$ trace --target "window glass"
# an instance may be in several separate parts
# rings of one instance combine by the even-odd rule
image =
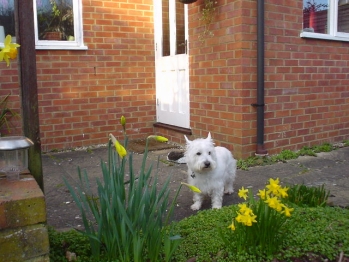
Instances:
[[[162,42],[163,48],[163,56],[170,56],[170,30],[169,5],[169,1],[167,0],[163,0],[162,3],[162,19],[163,23],[162,27],[163,31],[163,44]]]
[[[14,8],[14,0],[0,0],[0,28],[1,26],[0,33],[0,42],[3,42],[6,35],[11,35],[13,38],[15,35],[15,29]]]
[[[37,15],[38,37],[39,40],[57,40],[64,41],[73,40],[75,35],[74,30],[74,17],[73,4],[72,0],[36,0]]]
[[[186,50],[185,30],[185,16],[184,5],[178,1],[176,1],[176,54],[185,54]]]
[[[338,32],[340,32],[349,33],[349,0],[339,0],[338,3],[338,18],[337,22],[338,26]]]
[[[36,49],[88,49],[83,43],[82,6],[82,0],[36,0],[33,2],[34,6],[34,22],[36,45]]]
[[[323,39],[330,40],[341,41],[345,41],[349,42],[349,0],[303,0],[303,29],[300,35],[302,37]]]
[[[35,41],[36,49],[87,49],[83,42],[82,8],[81,0],[34,0],[33,3],[34,19]],[[16,41],[15,37],[14,0],[0,0],[0,46],[3,45],[3,42],[6,35],[11,35],[14,43]]]
[[[328,31],[329,20],[328,22],[329,15],[329,5],[328,0],[311,0],[309,1],[303,1],[303,31],[308,32],[321,33],[326,34]]]

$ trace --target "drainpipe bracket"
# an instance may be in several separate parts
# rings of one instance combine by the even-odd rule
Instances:
[[[264,104],[260,104],[255,103],[251,104],[251,106],[256,107],[263,107],[266,105]]]

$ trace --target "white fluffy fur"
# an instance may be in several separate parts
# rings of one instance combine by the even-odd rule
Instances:
[[[188,167],[188,183],[197,187],[201,190],[202,193],[194,193],[193,199],[194,203],[191,207],[192,210],[200,210],[202,203],[205,195],[211,196],[212,208],[221,208],[224,193],[229,194],[233,193],[233,183],[235,179],[236,171],[236,161],[229,150],[223,147],[215,147],[211,137],[210,132],[205,140],[202,138],[191,141],[185,136],[187,144],[185,155],[186,162]]]

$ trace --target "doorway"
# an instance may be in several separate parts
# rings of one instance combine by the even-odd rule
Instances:
[[[157,122],[184,128],[190,128],[189,109],[190,109],[189,100],[189,74],[188,41],[188,9],[187,5],[181,3],[177,0],[154,0],[154,21],[155,43],[156,90],[156,114]]]

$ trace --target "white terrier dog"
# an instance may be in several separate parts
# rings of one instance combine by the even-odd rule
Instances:
[[[185,159],[188,167],[188,183],[197,187],[201,190],[201,193],[194,193],[193,199],[194,203],[191,207],[192,210],[200,210],[205,194],[211,197],[212,208],[221,208],[224,193],[229,194],[233,193],[233,183],[235,179],[236,171],[236,161],[229,150],[224,147],[215,147],[210,133],[206,139],[201,138],[191,141],[185,136],[186,141],[187,143],[185,155]]]

